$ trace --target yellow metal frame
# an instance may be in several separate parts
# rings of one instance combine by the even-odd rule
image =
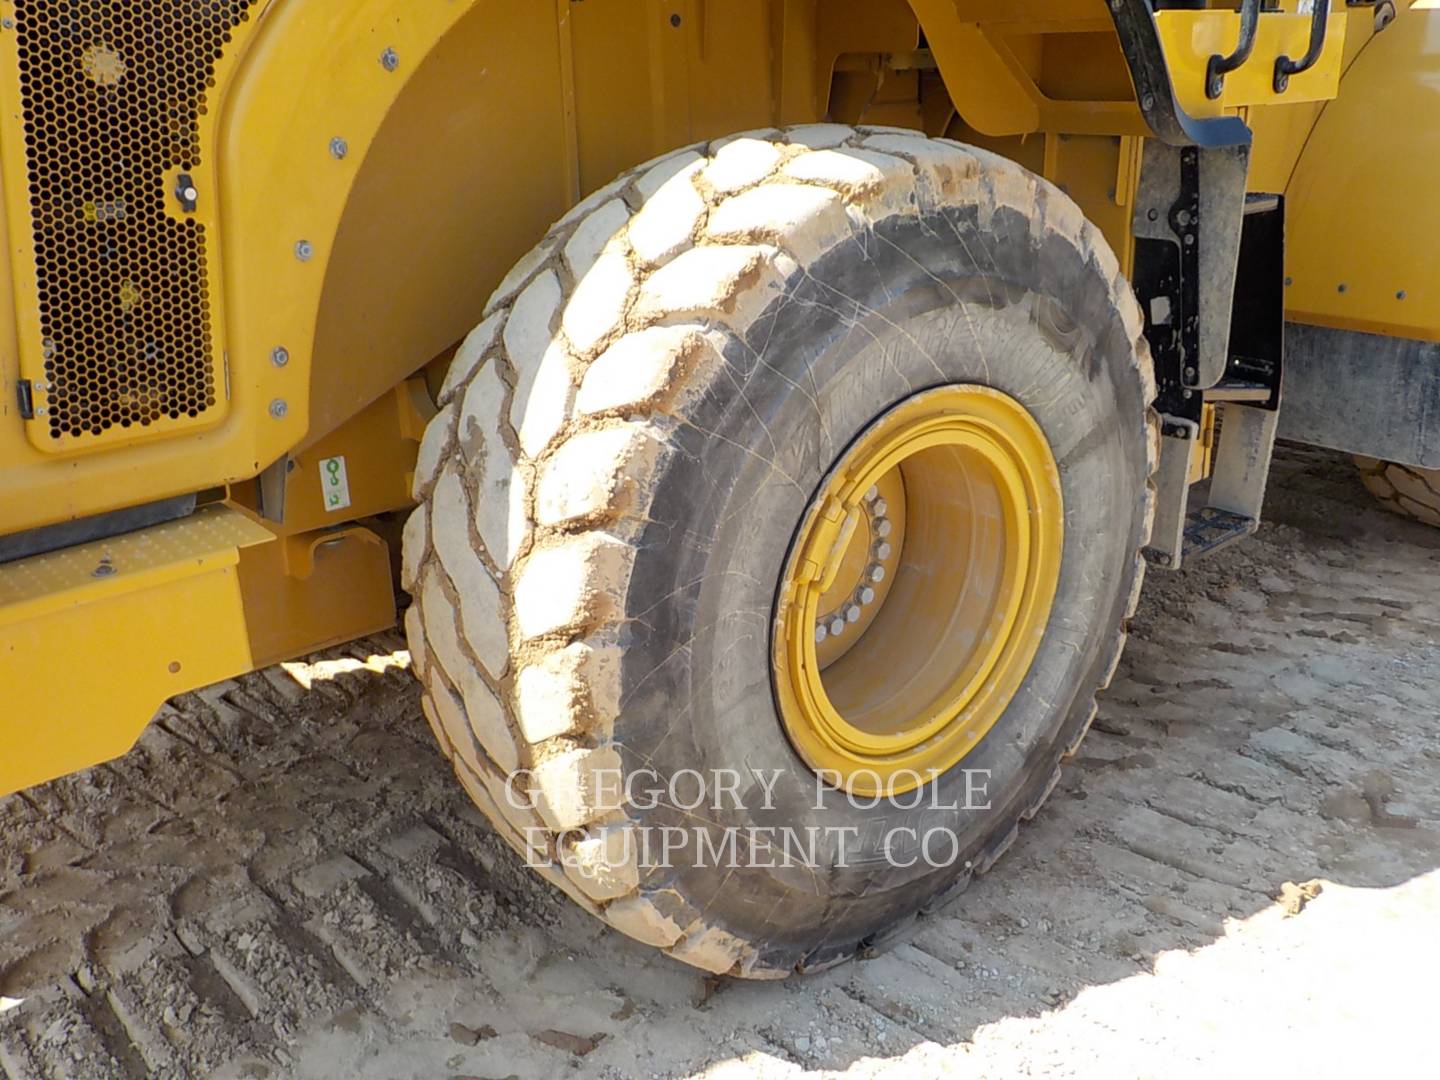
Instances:
[[[882,415],[837,463],[808,510],[781,583],[773,643],[773,666],[782,722],[799,755],[827,782],[860,795],[895,794],[913,789],[957,764],[993,727],[1019,688],[1043,637],[1058,580],[1063,543],[1063,505],[1057,466],[1041,428],[1016,400],[989,387],[959,384],[918,393]],[[900,577],[870,635],[880,634],[873,649],[863,640],[823,664],[816,623],[847,560],[868,493],[898,469],[905,479],[912,541],[900,558]],[[973,478],[965,484],[977,501],[966,507],[948,498],[932,499],[942,542],[933,548],[938,563],[915,551],[916,513],[928,496],[915,468],[924,455],[937,452],[972,462]],[[829,665],[849,665],[845,674],[884,692],[854,715],[834,697]],[[896,656],[929,655],[927,662],[906,677]]]
[[[232,509],[210,506],[185,519],[134,533],[0,565],[0,687],[4,687],[5,715],[0,741],[0,795],[125,753],[166,698],[251,669],[253,658],[246,632],[238,573],[241,552],[274,539],[270,532]]]

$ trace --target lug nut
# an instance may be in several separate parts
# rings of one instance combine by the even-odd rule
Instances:
[[[891,522],[886,518],[883,517],[876,520],[874,526],[875,533],[882,538],[887,537],[892,530]]]
[[[838,636],[844,631],[846,623],[844,619],[837,616],[830,621],[829,628],[829,633],[833,636]]]
[[[876,549],[876,555],[880,560],[888,559],[893,552],[893,546],[887,542],[881,542]]]
[[[878,564],[872,564],[867,571],[867,576],[870,581],[877,584],[883,580],[885,576],[885,568]]]
[[[858,621],[861,615],[861,608],[855,604],[850,604],[845,611],[845,618],[847,622],[854,623]]]
[[[818,644],[824,642],[828,635],[828,631],[825,625],[821,624],[816,626],[815,631],[815,642]]]
[[[888,509],[888,503],[882,498],[877,498],[873,501],[872,508],[873,512],[878,516],[884,516]]]
[[[862,605],[867,605],[873,602],[875,598],[875,590],[869,586],[865,586],[858,592],[859,600]]]
[[[873,501],[878,498],[879,493],[878,490],[878,486],[871,485],[864,498],[868,501]]]

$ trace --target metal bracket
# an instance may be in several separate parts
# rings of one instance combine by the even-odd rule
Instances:
[[[1144,148],[1132,226],[1135,239],[1134,285],[1145,319],[1145,330],[1154,362],[1160,412],[1200,420],[1200,393],[1225,377],[1248,170],[1248,148],[1238,147],[1215,149],[1169,147],[1152,140]]]
[[[282,456],[260,473],[258,477],[258,509],[262,517],[278,524],[284,524],[285,518],[286,492],[288,475],[295,467],[293,459],[287,454]]]
[[[1240,403],[1221,403],[1218,419],[1221,431],[1209,491],[1208,506],[1259,523],[1278,422],[1278,411]]]
[[[1184,534],[1188,513],[1190,463],[1194,445],[1200,433],[1199,423],[1185,417],[1162,414],[1160,458],[1154,481],[1157,499],[1150,542],[1144,553],[1151,563],[1170,569],[1178,569],[1183,560]]]
[[[1224,347],[1210,358],[1218,362],[1219,376],[1200,389],[1178,398],[1179,412],[1162,408],[1161,456],[1156,478],[1157,506],[1148,558],[1157,566],[1178,570],[1185,561],[1217,550],[1254,532],[1258,526],[1279,415],[1283,352],[1283,197],[1257,196],[1244,201],[1239,249],[1231,251],[1232,271]],[[1204,506],[1190,509],[1190,467],[1202,404],[1213,403],[1217,409],[1219,436]],[[1214,299],[1208,281],[1202,291],[1201,314]]]

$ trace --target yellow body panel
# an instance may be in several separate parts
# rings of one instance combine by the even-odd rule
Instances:
[[[1394,23],[1372,40],[1347,71],[1342,97],[1325,108],[1307,142],[1287,191],[1287,317],[1294,321],[1430,341],[1440,340],[1440,201],[1436,197],[1436,165],[1440,160],[1440,99],[1435,76],[1440,67],[1440,4],[1425,0],[1400,12]]]
[[[0,727],[0,795],[116,756],[128,750],[165,698],[251,669],[252,655],[245,632],[238,569],[242,549],[273,540],[272,533],[233,510],[211,506],[181,521],[0,566],[0,685],[4,690]]]

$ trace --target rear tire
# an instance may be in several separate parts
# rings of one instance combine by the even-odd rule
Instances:
[[[1440,470],[1427,470],[1357,455],[1354,460],[1365,486],[1383,507],[1392,512],[1431,526],[1440,527]]]
[[[1104,239],[1065,195],[1004,157],[909,132],[820,125],[686,149],[625,175],[568,214],[502,284],[454,361],[416,467],[417,510],[406,528],[404,583],[416,598],[405,619],[427,716],[461,780],[501,833],[574,900],[624,932],[708,971],[771,978],[844,961],[990,866],[1055,785],[1060,760],[1080,742],[1118,659],[1142,579],[1156,447],[1150,367],[1137,304]],[[1052,609],[1024,681],[983,741],[923,791],[922,806],[867,808],[816,782],[782,730],[770,673],[776,589],[809,500],[840,453],[880,412],[922,391],[948,384],[983,384],[1017,400],[1043,430],[1059,470],[1065,537]],[[698,819],[672,806],[620,805],[610,780],[643,778],[641,793],[689,770],[731,769],[748,777],[737,806],[705,807],[703,828],[818,827],[825,835],[816,867],[650,865],[636,837]],[[944,866],[898,865],[894,829],[915,829],[897,854],[908,857],[925,829],[940,828],[956,839]],[[989,770],[988,809],[949,811],[973,769]],[[753,770],[782,770],[768,807]],[[848,857],[836,851],[833,828],[857,830]]]

